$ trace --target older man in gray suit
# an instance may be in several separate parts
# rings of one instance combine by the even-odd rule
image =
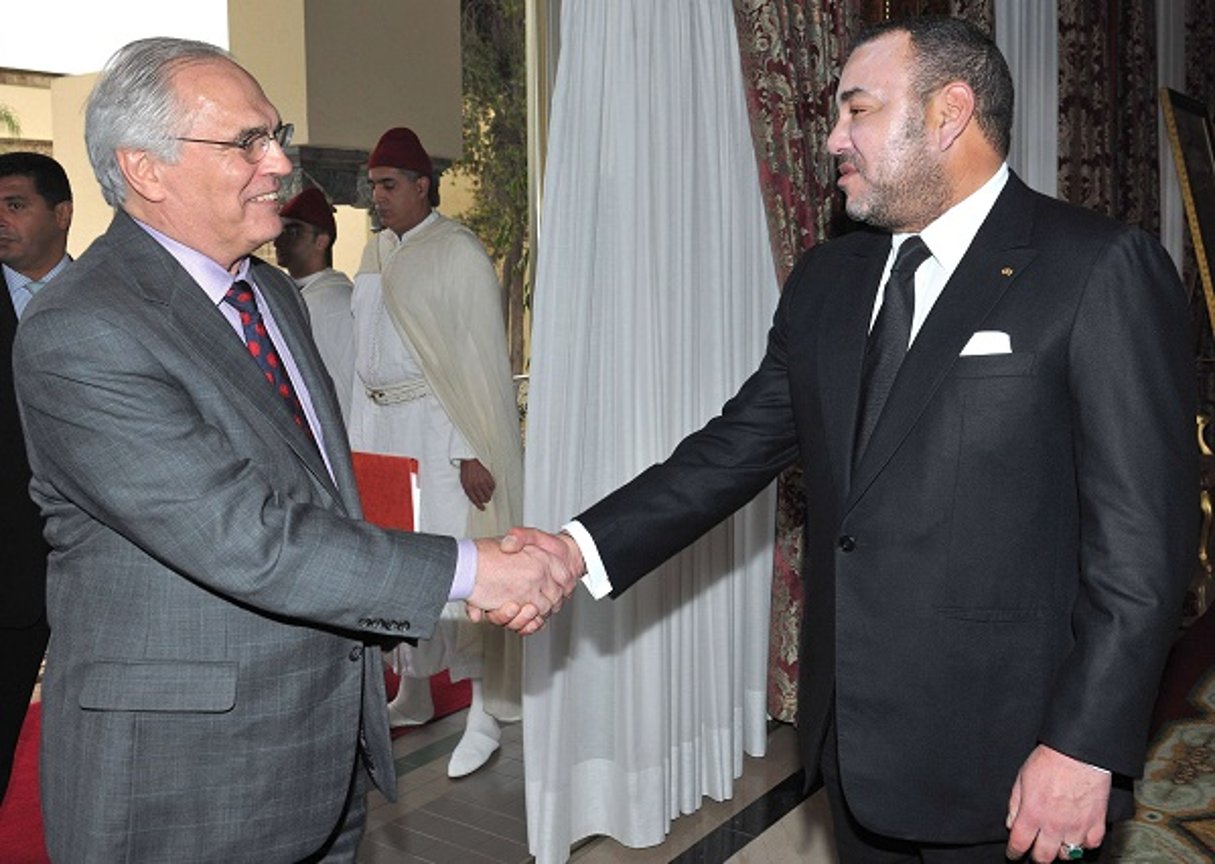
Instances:
[[[547,554],[512,561],[491,542],[382,531],[362,522],[337,401],[309,332],[304,306],[290,280],[249,253],[281,232],[277,196],[290,132],[255,80],[218,48],[199,43],[157,38],[130,44],[111,59],[88,103],[85,139],[106,199],[118,210],[110,227],[67,274],[31,301],[16,338],[13,363],[33,474],[32,493],[47,519],[50,642],[44,691],[43,804],[49,850],[55,861],[248,861],[353,860],[365,813],[362,793],[371,781],[392,799],[396,792],[378,640],[428,636],[447,600],[460,597],[476,610],[521,609],[512,626],[533,631],[573,588],[571,576]]]

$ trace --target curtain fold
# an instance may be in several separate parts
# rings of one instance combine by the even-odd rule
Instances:
[[[550,530],[669,451],[682,436],[712,417],[759,361],[778,294],[746,116],[736,35],[729,5],[716,0],[655,3],[650,0],[566,0],[561,11],[561,46],[549,133],[543,222],[539,231],[525,495],[526,521]],[[616,600],[592,601],[581,589],[543,631],[525,641],[524,736],[529,847],[539,863],[566,861],[571,843],[595,833],[635,847],[661,843],[674,816],[698,809],[703,798],[729,799],[745,753],[761,756],[766,746],[765,692],[773,520],[773,495],[769,492]]]

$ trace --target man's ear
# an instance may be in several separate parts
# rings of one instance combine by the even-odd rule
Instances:
[[[974,116],[975,104],[975,96],[969,85],[958,80],[945,85],[932,99],[932,122],[930,126],[930,133],[935,135],[936,144],[942,152],[949,149],[970,124]]]
[[[333,238],[328,234],[321,231],[314,231],[313,242],[314,246],[319,252],[323,253],[333,245]]]
[[[54,210],[54,216],[57,227],[65,232],[70,228],[73,212],[73,204],[71,200],[66,200],[55,205]]]
[[[160,202],[166,197],[161,174],[163,164],[152,156],[145,150],[119,149],[115,153],[118,166],[124,178],[129,191],[150,202]]]

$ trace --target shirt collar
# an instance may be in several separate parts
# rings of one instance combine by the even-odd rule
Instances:
[[[409,238],[415,235],[423,229],[437,220],[439,216],[438,211],[432,209],[424,219],[416,225],[398,237],[398,244],[404,243]]]
[[[235,280],[247,280],[250,267],[250,260],[248,256],[240,259],[235,276],[221,265],[202,253],[166,235],[149,225],[134,218],[137,225],[144,230],[172,256],[204,291],[217,307]]]
[[[36,281],[44,285],[61,273],[72,260],[70,256],[65,254],[58,263],[39,279],[35,280],[24,274],[11,268],[7,264],[1,265],[3,273],[11,292],[20,288],[24,288],[31,282]]]
[[[303,290],[333,269],[326,267],[302,278],[293,280],[299,289]]]
[[[919,233],[933,256],[945,271],[951,273],[955,270],[995,203],[1008,180],[1009,170],[1007,163],[1002,163],[996,172],[986,182],[970,195],[947,210]],[[895,250],[910,234],[894,234],[892,244]]]

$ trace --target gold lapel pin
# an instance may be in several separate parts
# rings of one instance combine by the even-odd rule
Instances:
[[[1014,272],[1012,268],[1006,266],[1001,269],[1001,275],[1006,277],[1010,277]]]

